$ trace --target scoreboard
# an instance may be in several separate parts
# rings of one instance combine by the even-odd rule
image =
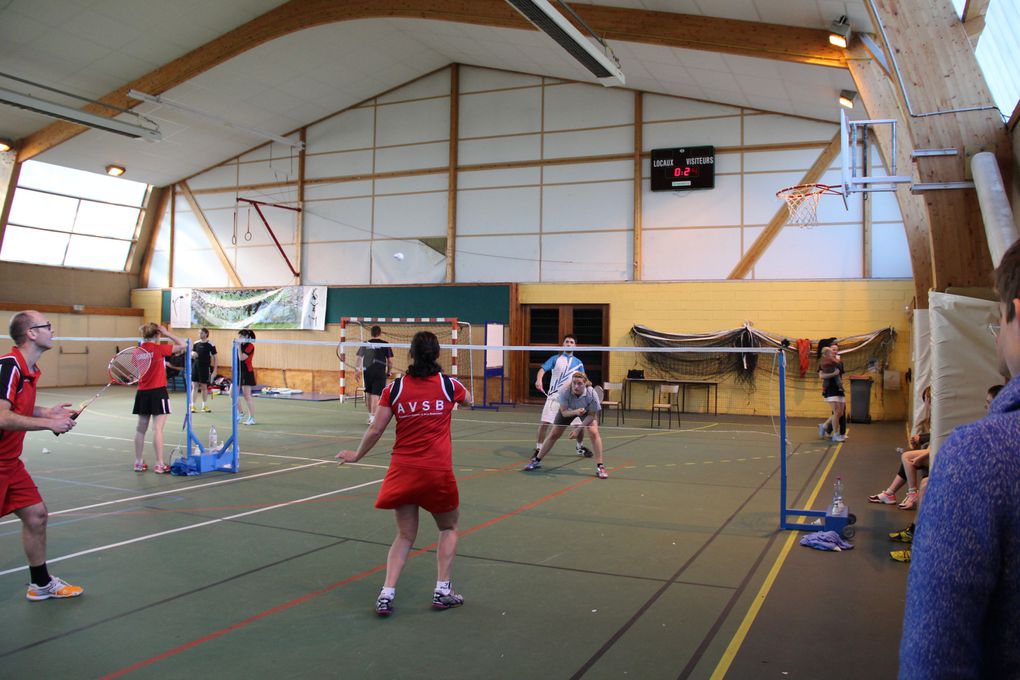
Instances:
[[[693,189],[714,189],[714,173],[715,155],[714,146],[699,146],[679,148],[657,149],[651,150],[651,191],[679,191]]]

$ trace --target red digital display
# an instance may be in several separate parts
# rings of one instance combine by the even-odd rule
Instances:
[[[715,151],[713,146],[699,146],[662,149],[653,149],[651,153],[650,186],[652,191],[679,191],[695,189],[714,189]]]
[[[677,167],[678,168],[674,168],[673,175],[675,177],[698,177],[700,174],[699,169],[695,167],[685,167],[681,168]]]

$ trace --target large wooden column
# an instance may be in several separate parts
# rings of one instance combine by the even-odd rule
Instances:
[[[939,112],[991,105],[991,95],[961,22],[950,0],[873,0],[878,14],[871,18],[877,27],[881,22],[892,48],[887,77],[895,97],[888,97],[880,83],[876,65],[849,62],[870,117],[901,119],[900,145],[908,135],[913,149],[956,148],[959,155],[917,159],[914,174],[920,183],[959,182],[968,178],[969,154],[982,150],[995,152],[1005,179],[1011,166],[1012,154],[1004,125],[996,109],[944,113]],[[908,233],[915,278],[923,282],[925,269],[929,267],[923,255],[921,232],[923,223],[916,215],[922,209],[928,216],[927,248],[930,254],[931,288],[943,291],[952,286],[989,286],[992,268],[976,194],[970,190],[932,190],[914,196],[902,190],[897,193],[905,219],[909,219]],[[917,307],[927,308],[926,290],[918,292]],[[898,174],[908,174],[910,166],[899,160]],[[895,69],[897,65],[906,92],[900,88]],[[856,46],[854,56],[864,56],[864,50]],[[889,149],[879,138],[880,148]]]

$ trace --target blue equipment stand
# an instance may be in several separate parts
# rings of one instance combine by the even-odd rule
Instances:
[[[186,393],[185,420],[187,436],[187,457],[183,459],[187,475],[195,475],[215,471],[236,473],[239,469],[239,457],[237,421],[236,415],[237,409],[238,375],[237,339],[232,342],[232,365],[231,408],[230,420],[232,427],[231,436],[214,451],[209,451],[193,430],[191,409],[192,403],[192,381],[191,342],[189,338],[186,343],[185,379]]]
[[[805,531],[835,531],[848,539],[855,535],[855,530],[852,525],[856,523],[856,516],[848,511],[846,504],[842,503],[837,507],[832,503],[825,511],[787,508],[787,442],[786,399],[786,360],[785,353],[781,351],[779,356],[780,396],[781,484],[780,515],[781,529]],[[790,521],[789,517],[822,518],[822,524],[815,524]]]
[[[502,356],[502,352],[499,353],[499,365],[489,367],[489,349],[484,349],[483,354],[483,388],[482,401],[480,405],[472,405],[471,409],[497,410],[500,405],[516,407],[515,403],[505,401],[505,363]],[[500,400],[496,402],[489,402],[487,398],[487,387],[488,379],[493,377],[500,377]],[[487,322],[484,326],[486,333],[485,341],[488,346],[488,335],[490,326],[499,326],[499,333],[502,333],[502,324],[497,324],[493,322]]]

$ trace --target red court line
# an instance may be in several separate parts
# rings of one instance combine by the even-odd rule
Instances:
[[[147,659],[101,677],[101,680],[110,680],[118,678],[218,638],[255,622],[291,608],[383,570],[387,566],[383,563],[372,568],[321,589],[263,611],[248,618]],[[524,511],[549,501],[568,492],[598,480],[591,477],[519,507],[502,515],[460,532],[459,536],[465,536],[519,514]],[[433,543],[426,547],[412,552],[407,559],[412,559],[434,549],[439,544]]]

